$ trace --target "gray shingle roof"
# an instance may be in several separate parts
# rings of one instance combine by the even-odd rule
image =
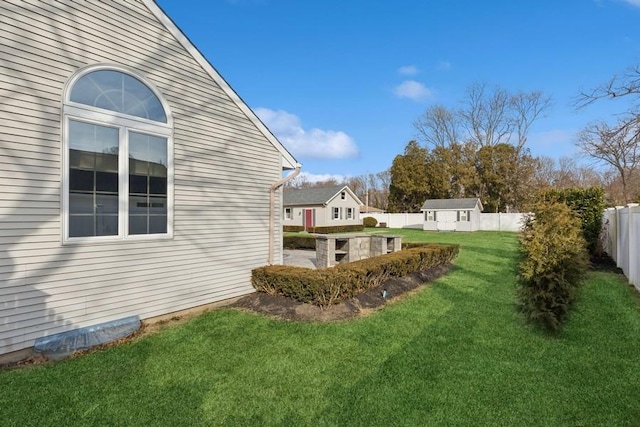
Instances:
[[[297,189],[284,189],[283,195],[283,206],[290,206],[322,205],[324,205],[346,186],[343,185],[341,186],[336,186],[319,188]]]
[[[450,209],[454,210],[465,209],[475,209],[476,204],[480,203],[480,209],[482,209],[482,205],[480,202],[479,198],[462,198],[458,199],[434,199],[426,200],[423,206],[422,205],[422,210],[439,210]]]

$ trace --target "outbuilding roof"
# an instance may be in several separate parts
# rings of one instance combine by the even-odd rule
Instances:
[[[455,199],[430,199],[425,201],[423,205],[421,210],[450,210],[473,209],[479,204],[480,210],[484,209],[483,208],[479,198],[459,198]]]
[[[335,197],[343,191],[350,193],[353,198],[360,204],[362,204],[355,194],[346,186],[333,186],[329,187],[312,188],[302,189],[284,189],[283,196],[283,206],[300,206],[321,205],[325,205],[331,201]]]

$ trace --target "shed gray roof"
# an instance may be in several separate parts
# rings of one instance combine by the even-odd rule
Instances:
[[[329,202],[336,195],[343,190],[347,191],[348,187],[343,185],[341,186],[335,186],[318,188],[296,189],[284,189],[283,196],[283,206],[298,206],[323,205]]]
[[[479,204],[482,211],[482,205],[479,198],[460,198],[458,199],[432,199],[426,200],[423,205],[421,210],[444,210],[449,209],[453,210],[466,209],[474,209],[477,204]]]

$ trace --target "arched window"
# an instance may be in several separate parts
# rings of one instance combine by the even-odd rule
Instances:
[[[110,67],[91,67],[80,72],[70,80],[65,95],[63,144],[64,148],[63,201],[65,242],[107,240],[145,236],[168,237],[172,235],[171,219],[172,215],[172,121],[168,108],[156,90],[141,78],[123,70]]]

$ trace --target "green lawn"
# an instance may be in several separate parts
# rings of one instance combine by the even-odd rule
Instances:
[[[405,241],[425,241],[461,244],[461,251],[450,274],[369,316],[350,321],[326,324],[288,322],[228,309],[215,310],[188,322],[122,346],[54,364],[0,372],[0,426],[55,425],[260,425],[307,425],[390,426],[394,425],[615,426],[640,424],[640,305],[638,296],[618,274],[592,272],[563,333],[553,338],[525,324],[513,304],[518,243],[514,233],[429,233],[413,230],[388,230],[405,235]]]

